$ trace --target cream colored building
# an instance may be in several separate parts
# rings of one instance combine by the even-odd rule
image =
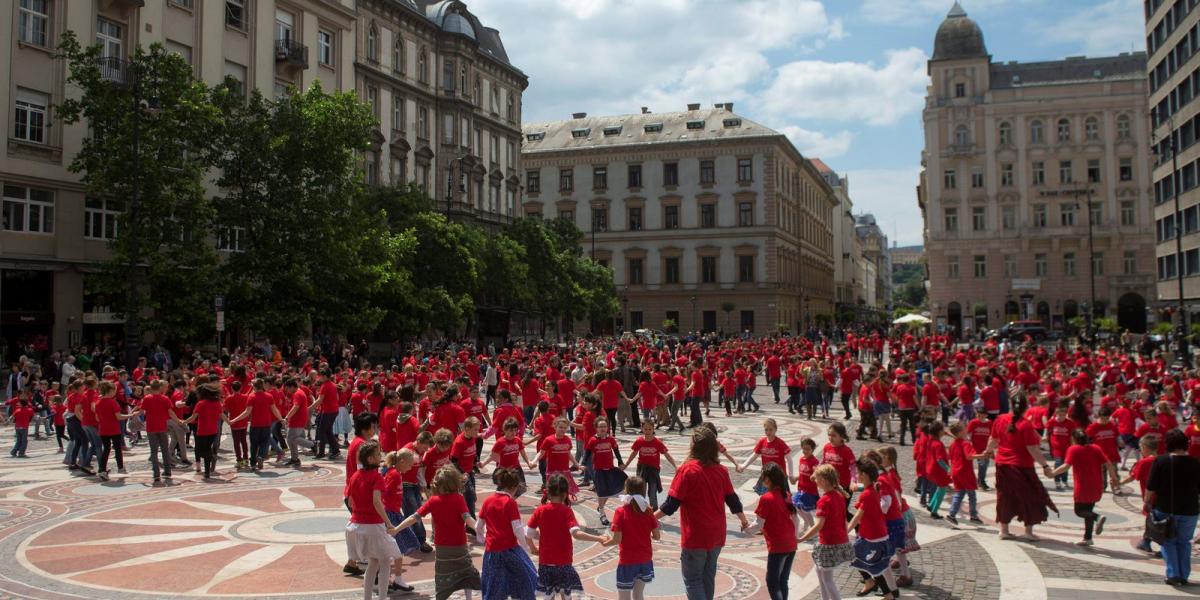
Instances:
[[[834,300],[833,221],[838,198],[822,176],[783,135],[735,113],[731,103],[702,109],[699,104],[689,105],[687,111],[594,117],[579,112],[570,120],[525,124],[523,149],[526,187],[525,214],[570,220],[584,231],[583,250],[612,268],[623,310],[616,326],[623,329],[660,328],[665,320],[673,320],[681,331],[710,330],[772,332],[782,327],[795,332],[819,316],[832,314]],[[725,302],[734,304],[730,312],[721,310]]]
[[[1152,215],[1146,93],[1146,57],[1142,52],[1102,58],[1073,57],[1056,61],[1025,63],[991,61],[979,26],[956,4],[938,30],[928,67],[930,80],[924,113],[925,146],[918,202],[923,212],[931,313],[937,326],[966,332],[995,327],[1015,318],[1039,319],[1052,329],[1063,329],[1072,317],[1084,314],[1091,299],[1091,271],[1095,272],[1095,314],[1117,318],[1122,327],[1142,332],[1147,320],[1146,301],[1154,295]]]
[[[464,168],[470,182],[450,206],[456,217],[494,225],[511,219],[519,194],[519,127],[524,75],[509,63],[497,31],[483,26],[461,2],[390,0],[10,0],[0,4],[0,30],[11,32],[0,46],[0,103],[7,114],[0,124],[6,146],[0,162],[3,209],[0,230],[0,338],[10,344],[31,343],[54,349],[121,335],[122,323],[91,291],[87,280],[107,254],[106,240],[113,235],[122,200],[86,201],[78,178],[66,170],[87,131],[84,125],[58,126],[53,107],[74,91],[66,86],[65,65],[52,56],[62,32],[73,30],[83,44],[103,43],[105,56],[124,58],[137,46],[158,43],[188,59],[200,79],[212,86],[232,77],[270,97],[281,97],[290,85],[305,89],[319,79],[325,90],[354,91],[373,104],[380,123],[364,162],[368,182],[416,181],[438,195],[443,210],[450,166],[458,189]]]

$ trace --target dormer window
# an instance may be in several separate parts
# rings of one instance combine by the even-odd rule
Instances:
[[[622,126],[611,126],[603,128],[603,136],[609,136],[619,135],[622,131]]]
[[[544,139],[545,133],[543,132],[539,132],[535,133],[531,133],[526,135],[527,141],[540,141]]]
[[[742,122],[740,118],[730,118],[723,120],[723,127],[728,128],[740,127]]]
[[[590,128],[581,128],[572,130],[572,134],[573,138],[587,138],[590,134]]]
[[[663,131],[663,123],[652,123],[644,125],[644,133],[659,133]]]
[[[692,120],[687,122],[686,126],[688,130],[700,130],[704,129],[705,121],[701,120]]]

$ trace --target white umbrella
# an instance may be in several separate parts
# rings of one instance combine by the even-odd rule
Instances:
[[[893,324],[922,324],[922,325],[931,323],[930,319],[921,315],[916,313],[912,313],[899,318],[893,321]]]

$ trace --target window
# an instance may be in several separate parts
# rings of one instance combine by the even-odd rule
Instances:
[[[319,64],[328,66],[333,65],[334,57],[334,33],[319,29],[317,37],[318,59]]]
[[[986,207],[978,206],[976,207],[972,207],[972,231],[982,231],[986,230]]]
[[[294,39],[294,35],[293,31],[294,25],[294,15],[277,9],[275,19],[275,41],[289,42]]]
[[[1001,187],[1010,187],[1014,185],[1014,165],[1011,163],[1005,163],[1001,165]]]
[[[1095,117],[1088,117],[1085,121],[1085,139],[1090,142],[1094,142],[1099,140],[1098,121]]]
[[[1103,216],[1103,203],[1098,201],[1090,204],[1088,208],[1089,210],[1089,223],[1094,226],[1098,226],[1102,224]]]
[[[225,22],[227,26],[243,31],[247,30],[247,15],[246,0],[226,0],[225,5]]]
[[[427,51],[423,48],[419,51],[417,67],[418,73],[418,80],[422,83],[428,83],[429,77]]]
[[[947,189],[956,189],[956,172],[951,169],[944,171],[944,187]]]
[[[238,226],[231,226],[227,227],[217,227],[217,240],[216,247],[218,251],[231,252],[243,252],[246,233],[246,228]]]
[[[954,89],[956,98],[962,98],[966,96],[966,87],[964,83],[955,83]]]
[[[1133,178],[1133,171],[1132,158],[1119,158],[1119,177],[1120,181],[1131,181]]]
[[[969,142],[969,135],[967,127],[963,125],[959,125],[955,130],[954,137],[954,143],[959,146],[966,146]]]
[[[700,184],[711,184],[715,183],[715,164],[713,160],[700,160]]]
[[[738,225],[743,227],[754,226],[753,204],[749,202],[743,202],[738,204]]]
[[[1068,252],[1063,254],[1063,270],[1065,276],[1075,276],[1076,272],[1076,258],[1074,252]]]
[[[753,255],[743,255],[738,257],[738,279],[739,283],[751,283],[755,281],[755,268],[754,270],[755,258]]]
[[[999,144],[1004,145],[1008,145],[1012,143],[1012,127],[1010,122],[1002,122],[999,126]]]
[[[165,48],[169,53],[179,55],[187,64],[192,65],[192,50],[189,46],[167,39],[164,43]]]
[[[1137,266],[1136,251],[1124,251],[1123,258],[1123,274],[1129,275],[1137,273]]]
[[[1063,184],[1068,184],[1073,182],[1072,167],[1072,160],[1064,160],[1059,162],[1059,181]]]
[[[680,225],[679,220],[679,205],[668,205],[664,207],[664,229],[678,229]]]
[[[595,231],[604,232],[608,231],[608,213],[607,208],[599,207],[593,209],[593,227]]]
[[[378,52],[379,34],[378,30],[374,24],[372,24],[368,32],[366,43],[366,49],[367,59],[372,62],[378,62]]]
[[[1011,279],[1017,277],[1017,256],[1012,254],[1008,254],[1004,256],[1004,277]]]
[[[681,281],[679,275],[680,269],[679,257],[667,257],[664,261],[664,283],[669,284],[677,284]]]
[[[1136,212],[1134,202],[1126,200],[1120,202],[1120,214],[1121,226],[1136,226]]]
[[[49,234],[54,232],[54,198],[52,192],[20,186],[6,185],[3,189],[2,218],[3,230],[16,232],[45,233]]]
[[[393,70],[402,74],[407,71],[405,48],[405,42],[398,35],[394,42],[392,50],[392,64]]]
[[[716,257],[710,256],[701,257],[701,279],[702,283],[716,283],[717,279],[717,262]]]
[[[194,0],[171,0],[171,4],[190,10],[193,8]]]
[[[958,218],[957,208],[952,207],[944,208],[944,227],[947,232],[957,232],[958,228]]]
[[[1099,183],[1101,180],[1101,174],[1100,161],[1097,159],[1089,159],[1087,163],[1087,179],[1089,183]]]
[[[1047,255],[1043,253],[1039,253],[1034,256],[1035,274],[1036,277],[1045,277],[1047,274]]]
[[[378,153],[373,151],[367,151],[365,154],[365,183],[372,186],[380,184],[379,175],[379,160]]]
[[[1016,229],[1016,207],[1011,205],[1006,205],[1001,207],[1002,223],[1002,228],[1005,230],[1012,230]]]
[[[407,181],[407,160],[401,155],[393,154],[391,161],[392,184],[401,184]]]
[[[628,188],[642,188],[642,167],[639,163],[638,165],[629,165],[627,172]]]
[[[574,223],[575,219],[573,210],[558,210],[558,218],[562,220],[570,223]]]
[[[560,174],[559,189],[563,192],[573,192],[573,170],[568,168],[569,169],[560,169]]]
[[[118,220],[123,209],[119,201],[89,198],[85,199],[85,238],[94,239],[115,239],[118,234]]]
[[[1071,127],[1068,119],[1063,118],[1057,121],[1057,142],[1069,142],[1071,139]]]
[[[380,115],[379,104],[379,91],[377,87],[368,85],[366,89],[367,102],[369,105],[372,113],[377,119]]]
[[[628,229],[631,231],[639,231],[643,229],[642,211],[642,207],[630,207],[628,210]]]
[[[671,162],[663,164],[663,186],[674,186],[678,185],[678,163]]]
[[[1035,204],[1032,206],[1033,220],[1033,227],[1038,228],[1043,228],[1047,226],[1047,208],[1045,204]]]
[[[540,193],[540,172],[537,170],[527,170],[526,175],[526,179],[527,191],[530,193]]]
[[[1074,203],[1068,203],[1060,205],[1060,225],[1064,227],[1070,227],[1075,225],[1076,221],[1075,219],[1076,209]]]
[[[453,92],[455,88],[455,80],[454,73],[455,65],[453,60],[447,58],[443,58],[442,66],[443,64],[442,85],[444,90]]]
[[[639,285],[643,284],[643,259],[639,258],[633,258],[628,260],[628,285]]]
[[[17,139],[40,144],[47,141],[47,109],[49,102],[47,95],[18,88],[15,103],[15,113],[13,137]]]
[[[716,228],[716,204],[711,203],[700,204],[700,226],[703,228]]]
[[[1035,186],[1040,186],[1045,184],[1045,167],[1043,161],[1034,161],[1032,164],[1032,184]]]
[[[737,163],[738,175],[738,182],[744,183],[752,181],[753,177],[753,163],[751,158],[739,158]]]
[[[1033,120],[1030,124],[1030,144],[1040,144],[1044,142],[1044,128],[1042,120]]]
[[[428,130],[428,109],[425,107],[419,107],[418,110],[417,133],[418,137],[426,139],[429,137]]]
[[[949,256],[947,259],[947,278],[952,279],[958,279],[960,270],[959,267],[959,256]]]
[[[1127,138],[1131,136],[1131,121],[1128,115],[1121,115],[1117,117],[1116,124],[1118,138]]]
[[[406,99],[393,91],[393,100],[392,129],[403,132],[406,128]]]
[[[510,91],[507,95],[506,108],[506,116],[509,121],[515,122],[516,118],[515,111],[515,104],[513,95]]]
[[[973,260],[973,270],[975,278],[987,278],[986,259],[986,255],[974,255]]]
[[[984,187],[984,174],[981,168],[973,168],[971,174],[971,187],[974,189],[979,189]]]
[[[225,79],[225,83],[231,91],[239,95],[245,95],[245,84],[247,76],[247,71],[245,66],[230,61],[226,61],[224,75]]]
[[[20,42],[43,47],[49,46],[49,0],[20,0],[20,8],[18,25]]]
[[[603,190],[607,189],[607,168],[604,166],[597,166],[593,168],[593,188],[597,190]]]
[[[1104,256],[1103,252],[1097,252],[1092,255],[1091,261],[1091,265],[1093,272],[1096,276],[1104,276]]]

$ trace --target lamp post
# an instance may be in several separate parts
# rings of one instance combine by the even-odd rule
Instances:
[[[1172,164],[1171,181],[1171,191],[1173,198],[1173,218],[1174,224],[1176,277],[1177,283],[1177,303],[1176,310],[1179,314],[1179,328],[1177,334],[1177,352],[1180,361],[1184,368],[1191,368],[1190,354],[1186,337],[1188,331],[1186,307],[1184,297],[1184,257],[1182,247],[1183,224],[1180,203],[1178,151],[1173,115],[1169,115],[1167,121],[1169,130],[1168,137],[1168,150],[1171,155]]]
[[[697,297],[693,295],[689,299],[692,309],[691,325],[694,330],[699,331],[696,321],[696,317]]]
[[[1095,278],[1095,263],[1092,209],[1092,192],[1090,183],[1081,190],[1077,187],[1068,193],[1076,199],[1076,206],[1078,206],[1078,197],[1082,195],[1086,197],[1086,217],[1088,226],[1089,276],[1090,291],[1088,307],[1085,311],[1086,325],[1086,337],[1090,347],[1094,341],[1094,330],[1093,326],[1096,301]]]

